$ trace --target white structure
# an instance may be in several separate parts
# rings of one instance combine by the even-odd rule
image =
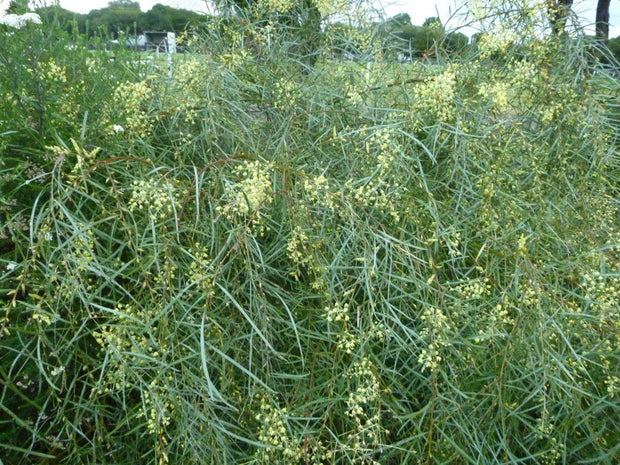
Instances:
[[[147,50],[155,49],[156,53],[162,52],[169,53],[177,53],[176,44],[176,37],[174,32],[162,32],[148,31],[144,33],[146,41],[147,46]]]
[[[147,39],[145,35],[141,34],[136,37],[132,37],[127,40],[127,44],[130,48],[142,50],[146,50],[147,48]]]
[[[177,52],[176,45],[176,37],[174,32],[169,32],[167,33],[166,42],[166,50],[169,54],[171,53],[175,53]]]
[[[39,15],[35,13],[31,12],[26,13],[21,15],[13,14],[4,15],[4,12],[0,12],[0,24],[19,29],[23,27],[30,22],[34,24],[42,24],[41,19]]]

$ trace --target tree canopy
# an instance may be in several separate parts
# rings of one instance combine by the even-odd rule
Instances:
[[[465,34],[457,32],[446,32],[439,18],[435,17],[428,17],[421,26],[412,25],[410,16],[406,13],[402,13],[389,18],[378,25],[378,30],[386,39],[386,51],[410,58],[427,56],[432,55],[438,50],[448,54],[462,53],[467,47],[469,40]]]
[[[168,31],[178,33],[182,32],[192,25],[196,25],[205,19],[204,15],[188,10],[174,8],[163,4],[156,4],[146,12],[141,11],[139,2],[128,0],[113,0],[104,8],[93,10],[86,14],[75,13],[56,5],[40,8],[35,11],[43,16],[55,18],[66,30],[72,30],[77,26],[79,32],[92,34],[97,31],[104,31],[115,37],[121,32],[140,33],[147,31]]]

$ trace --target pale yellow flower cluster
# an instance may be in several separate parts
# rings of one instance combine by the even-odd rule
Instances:
[[[438,374],[441,368],[440,365],[444,358],[443,351],[453,345],[448,334],[452,331],[452,325],[445,313],[440,309],[433,307],[428,307],[424,311],[420,319],[426,324],[420,332],[420,338],[426,342],[426,347],[422,349],[418,357],[418,363],[422,366],[421,371],[429,370],[433,374]]]
[[[455,95],[456,76],[455,71],[450,65],[441,74],[427,78],[423,83],[416,87],[415,92],[416,101],[414,111],[427,115],[437,122],[452,122],[456,116]]]
[[[462,236],[460,232],[453,229],[454,228],[449,228],[441,238],[443,242],[448,250],[448,253],[451,258],[458,258],[462,256]]]
[[[108,111],[109,130],[110,134],[114,134],[114,124],[122,126],[129,137],[135,137],[144,138],[151,134],[153,126],[153,122],[150,116],[148,107],[153,95],[153,89],[149,82],[145,80],[135,83],[123,83],[118,86],[114,92],[111,104]]]
[[[305,264],[310,261],[312,257],[308,255],[308,247],[307,249],[308,237],[306,232],[302,230],[301,226],[297,225],[293,230],[290,238],[287,244],[287,256],[297,265]],[[293,275],[298,278],[297,274]]]
[[[273,98],[274,96],[273,104],[275,108],[284,111],[289,111],[295,108],[299,101],[300,91],[299,86],[293,81],[289,79],[284,79],[280,78],[275,84],[273,90]]]
[[[537,69],[535,64],[529,61],[523,60],[517,60],[511,62],[509,66],[509,70],[505,79],[509,80],[511,86],[518,89],[527,86],[537,86],[536,81],[541,79],[546,80],[548,76],[547,70],[541,69]]]
[[[530,279],[524,282],[519,284],[519,291],[521,298],[521,303],[523,306],[535,309],[539,307],[541,303],[541,298],[540,289],[538,289],[535,283]]]
[[[125,350],[129,350],[131,347],[131,342],[124,337],[124,334],[116,332],[113,328],[108,325],[102,325],[99,331],[94,331],[93,334],[95,341],[100,347],[103,350],[111,349],[115,352]],[[119,380],[115,385],[119,389],[123,387],[123,385]],[[120,311],[119,308],[123,308],[117,306],[117,311]]]
[[[465,301],[472,300],[480,300],[485,299],[491,295],[491,285],[489,279],[485,277],[486,278],[471,279],[463,283],[454,286],[454,291],[458,294],[460,299]]]
[[[287,413],[287,409],[274,406],[263,396],[259,396],[260,401],[259,412],[254,418],[260,423],[260,428],[258,434],[258,440],[269,447],[259,449],[256,454],[256,459],[259,464],[270,465],[274,463],[296,463],[301,459],[303,452],[297,439],[290,437],[285,420]]]
[[[203,91],[208,74],[209,76],[207,65],[204,60],[192,55],[175,64],[172,85],[172,90],[169,94],[170,98],[175,101],[169,103],[176,111],[182,115],[183,121],[187,124],[195,124],[198,119],[198,115],[196,109],[201,105],[206,105],[205,98],[207,93]]]
[[[355,203],[374,209],[382,213],[389,214],[395,222],[400,221],[401,213],[397,206],[401,198],[400,186],[396,183],[392,184],[388,183],[384,178],[378,178],[366,183],[355,187],[352,179],[346,182],[345,186],[350,193]]]
[[[336,334],[336,347],[345,353],[349,354],[353,354],[359,346],[360,342],[360,338],[355,334],[347,330],[345,330]]]
[[[94,235],[88,226],[85,226],[83,230],[80,231],[80,234],[71,239],[71,261],[78,266],[77,267],[78,272],[84,272],[88,271],[89,264],[94,260],[94,254],[95,242]]]
[[[315,4],[317,8],[323,17],[327,17],[334,14],[346,14],[349,9],[349,0],[316,0]]]
[[[360,360],[355,362],[349,372],[349,377],[355,379],[355,383],[356,387],[355,391],[350,393],[347,402],[347,412],[348,416],[359,420],[366,415],[363,407],[379,399],[381,390],[379,381],[375,375],[372,362],[366,357]]]
[[[155,222],[161,221],[170,217],[176,212],[176,208],[179,201],[179,194],[170,183],[164,180],[160,180],[153,178],[147,179],[133,180],[131,187],[130,198],[128,202],[128,207],[130,211],[135,212],[141,211],[148,212],[149,218]]]
[[[327,322],[340,322],[346,324],[350,322],[349,311],[349,304],[345,303],[344,305],[337,302],[331,306],[325,307],[325,311],[324,316]]]
[[[346,97],[350,104],[354,106],[360,106],[364,105],[364,96],[362,90],[355,86],[349,86],[346,91]]]
[[[69,173],[67,175],[67,180],[76,187],[79,182],[87,178],[91,169],[95,163],[98,154],[101,150],[101,147],[96,147],[90,151],[79,145],[77,141],[70,139],[74,150],[71,150],[67,147],[52,146],[46,147],[49,150],[57,157],[65,157],[74,155],[76,158],[76,162]]]
[[[468,11],[479,24],[485,33],[478,45],[483,57],[494,54],[501,54],[506,51],[506,43],[514,43],[520,40],[527,40],[537,36],[541,31],[540,24],[548,24],[548,8],[549,2],[545,0],[469,0],[468,5]]]
[[[477,44],[480,51],[480,59],[483,59],[494,56],[505,56],[507,52],[516,39],[517,37],[515,31],[508,30],[503,34],[498,33],[492,34],[486,33],[482,34]]]
[[[142,412],[138,414],[138,418],[145,417],[147,420],[147,430],[150,434],[157,435],[159,438],[167,441],[165,434],[165,430],[171,423],[175,411],[175,407],[172,402],[165,387],[160,385],[161,384],[156,377],[149,384],[148,388],[141,391],[143,405]]]
[[[494,112],[497,114],[502,115],[507,112],[509,104],[509,90],[512,86],[509,82],[499,80],[488,83],[482,83],[479,88],[479,95],[484,98],[488,99]]]
[[[224,54],[219,57],[222,63],[221,69],[229,69],[235,72],[243,71],[248,65],[248,61],[252,58],[246,48],[238,48],[233,50],[229,53]],[[240,42],[239,47],[243,47],[243,41],[240,35]]]
[[[246,218],[251,215],[255,215],[254,223],[259,224],[261,216],[255,214],[263,207],[267,206],[271,202],[273,190],[271,177],[272,175],[272,168],[271,164],[255,160],[257,161],[244,161],[238,166],[234,168],[232,174],[237,181],[227,182],[224,200],[227,202],[217,207],[218,212],[230,220],[234,220],[240,218]]]
[[[608,394],[612,399],[620,394],[620,377],[613,375],[608,375],[605,381],[606,389]]]
[[[539,396],[538,401],[540,403],[539,412],[539,416],[536,421],[536,428],[538,431],[538,437],[541,439],[548,437],[553,433],[554,429],[554,419],[553,415],[549,411],[547,405],[547,396],[548,398],[547,388],[545,387],[542,392]]]
[[[195,244],[193,253],[192,254],[193,258],[189,268],[189,282],[193,284],[207,296],[210,297],[214,295],[214,271],[212,261],[209,253],[206,247]]]
[[[354,45],[361,54],[366,54],[371,55],[373,51],[376,51],[375,40],[376,37],[372,27],[354,27],[347,31],[348,33],[347,39]],[[354,11],[350,16],[353,21],[358,21],[360,25],[363,24],[368,24],[368,20],[364,16],[364,14],[358,11]]]
[[[67,270],[70,268],[75,275],[80,277],[92,267],[92,263],[95,259],[95,237],[90,227],[86,224],[80,223],[76,223],[74,233],[67,239],[63,253],[62,258],[58,263],[59,266]],[[64,289],[70,292],[70,289]]]
[[[610,263],[610,267],[616,270],[620,270],[620,231],[614,231],[610,236],[606,246],[608,250],[607,251],[608,259]],[[609,216],[603,215],[604,222],[610,225],[612,224],[613,218],[612,212],[616,212],[615,206],[613,206],[605,202],[609,206],[609,210],[605,208],[604,212],[609,213]],[[618,210],[616,214],[620,214]],[[612,200],[610,198],[605,200]]]
[[[402,211],[397,207],[400,201],[407,191],[407,187],[400,184],[401,174],[398,170],[398,164],[399,158],[404,151],[397,137],[397,126],[395,122],[386,126],[374,127],[361,126],[358,130],[352,130],[347,127],[339,132],[334,128],[331,140],[334,145],[340,145],[342,151],[351,154],[355,153],[357,167],[359,171],[354,178],[348,179],[345,183],[341,196],[352,201],[357,204],[381,214],[388,214],[396,222],[401,220]]]
[[[373,460],[368,457],[367,452],[374,450],[382,441],[382,437],[389,432],[382,426],[382,414],[379,402],[383,394],[381,383],[374,365],[368,357],[364,357],[355,361],[347,374],[347,378],[354,389],[350,391],[346,402],[347,406],[347,415],[353,422],[353,427],[348,437],[350,455],[352,459],[350,463],[361,464],[375,464]]]
[[[304,180],[304,189],[308,199],[313,205],[325,207],[330,210],[335,209],[335,202],[334,204],[335,195],[330,191],[329,180],[322,174],[318,176],[309,177]]]
[[[494,306],[491,311],[490,316],[490,321],[489,325],[491,329],[493,329],[508,326],[512,326],[515,321],[506,305],[501,303]]]
[[[564,442],[559,440],[552,436],[549,440],[551,444],[550,449],[543,454],[541,458],[541,465],[556,465],[561,462],[561,460],[564,455],[564,448],[565,450]]]
[[[343,304],[337,302],[332,305],[325,308],[323,318],[336,329],[335,335],[336,345],[337,348],[348,354],[352,354],[359,347],[360,341],[359,336],[351,331],[350,324],[350,308],[348,303]]]
[[[336,14],[345,14],[350,11],[350,0],[316,0],[314,4],[323,18]],[[302,5],[302,0],[259,0],[258,4],[259,8],[270,13],[285,13],[290,11],[293,9]]]
[[[47,61],[40,64],[41,70],[43,76],[47,81],[61,83],[67,83],[67,74],[65,68],[57,64],[53,58],[52,58]]]
[[[37,306],[30,317],[30,320],[37,323],[47,326],[52,324],[52,319],[49,314],[45,313],[39,306]]]
[[[148,341],[143,338],[133,338],[124,330],[116,326],[105,324],[100,327],[98,331],[93,331],[93,336],[101,352],[106,354],[111,357],[101,378],[101,382],[97,393],[100,394],[121,390],[131,386],[125,369],[125,361],[123,357],[123,353],[131,352],[133,347],[137,353],[148,345]],[[119,322],[125,317],[137,315],[136,309],[129,305],[117,304],[114,310],[118,315]]]
[[[396,159],[396,154],[402,150],[402,149],[395,136],[395,131],[393,127],[387,127],[379,129],[372,134],[366,144],[366,151],[375,157],[375,162],[380,174],[384,175],[390,172],[393,168],[394,163]]]
[[[489,310],[488,314],[483,314],[480,323],[480,325],[484,327],[478,330],[478,334],[474,340],[476,343],[480,343],[486,340],[494,340],[506,336],[509,329],[514,324],[514,320],[512,317],[507,305],[502,303],[498,303]]]
[[[324,288],[323,273],[323,266],[317,263],[316,257],[320,254],[324,239],[317,231],[323,218],[337,208],[337,194],[333,192],[328,179],[324,174],[316,175],[307,175],[302,171],[302,179],[295,184],[300,189],[303,200],[295,205],[294,222],[291,226],[291,231],[287,243],[287,255],[295,266],[290,274],[296,279],[300,279],[302,270],[306,271],[311,281],[311,286],[317,290]]]
[[[190,94],[199,97],[200,95],[199,91],[204,83],[208,69],[204,59],[191,55],[175,63],[173,78],[175,89],[185,94]]]
[[[620,277],[612,275],[604,275],[598,272],[592,272],[584,276],[584,285],[586,293],[585,296],[590,306],[600,320],[601,323],[605,323],[613,325],[620,329]]]
[[[254,28],[252,31],[254,41],[259,50],[271,50],[272,46],[278,37],[278,25],[277,21],[271,18],[268,20],[258,28]]]
[[[46,61],[42,61],[37,68],[27,70],[31,73],[36,73],[36,80],[41,81],[49,100],[55,107],[55,111],[51,113],[50,123],[55,126],[58,125],[64,125],[74,121],[80,117],[82,109],[76,103],[76,97],[80,95],[85,89],[85,84],[83,80],[68,76],[66,67],[59,64],[53,57]]]
[[[617,267],[620,268],[620,231],[615,231],[616,218],[620,215],[620,210],[617,197],[597,190],[590,190],[587,194],[587,203],[590,210],[596,219],[612,231],[610,244],[606,247],[612,255],[616,255],[617,262]],[[611,244],[616,244],[615,246]]]
[[[540,461],[541,465],[555,465],[560,463],[564,450],[564,445],[563,441],[557,439],[554,435],[556,418],[549,411],[547,397],[547,389],[544,389],[543,393],[538,400],[540,404],[540,415],[536,422],[536,428],[538,432],[538,438],[542,440],[545,439],[549,440],[550,444],[550,448],[541,455]]]
[[[145,371],[153,366],[153,360],[162,357],[167,349],[165,342],[161,343],[151,336],[152,325],[157,309],[145,308],[132,303],[128,304],[118,303],[110,313],[113,315],[112,319],[92,333],[101,353],[106,355],[108,362],[99,379],[98,388],[93,395],[120,391],[132,387],[134,374],[128,367],[142,366]],[[151,409],[144,408],[146,413]],[[151,395],[155,392],[151,390]]]
[[[259,6],[266,10],[270,12],[284,13],[289,11],[296,6],[297,0],[259,0]]]

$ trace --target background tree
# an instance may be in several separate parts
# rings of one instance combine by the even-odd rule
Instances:
[[[414,37],[413,45],[421,57],[427,57],[435,55],[439,50],[445,31],[440,19],[437,17],[430,17],[425,19],[422,27],[418,28]]]
[[[442,25],[441,21],[439,17],[430,17],[425,19],[424,23],[422,25],[423,27],[427,27],[433,29],[441,29]]]
[[[609,40],[607,44],[609,50],[616,60],[620,62],[620,36]]]
[[[115,36],[122,32],[141,32],[141,28],[138,27],[143,15],[139,2],[135,2],[130,0],[116,0],[109,3],[107,7],[101,9],[93,10],[87,14],[87,19],[92,30],[103,29]]]
[[[55,21],[60,27],[68,32],[72,32],[78,29],[80,33],[86,33],[91,35],[98,30],[103,30],[115,36],[121,31],[136,32],[140,33],[146,30],[183,32],[189,25],[199,25],[206,16],[192,11],[174,8],[160,4],[155,5],[145,13],[141,11],[139,3],[133,1],[121,0],[111,2],[104,8],[93,10],[87,14],[81,14],[70,11],[56,5],[37,8],[36,12],[50,21]]]
[[[413,47],[417,52],[419,56],[427,57],[435,54],[437,47],[441,40],[441,36],[443,35],[443,29],[440,22],[437,22],[438,18],[428,18],[421,27],[416,27],[413,40]]]
[[[392,32],[391,37],[392,35],[391,46],[399,53],[401,53],[405,56],[411,58],[418,55],[418,51],[414,46],[414,40],[417,35],[419,28],[410,24],[407,24]]]
[[[411,24],[410,15],[403,13],[392,17],[380,24],[378,28],[381,34],[387,37],[387,47],[398,53],[408,57],[427,57],[434,54],[436,50],[443,47],[445,52],[449,52],[459,50],[466,46],[468,42],[467,35],[453,33],[448,36],[444,37],[445,32],[439,18],[435,17],[426,18],[422,26],[415,26]]]
[[[29,11],[29,0],[11,0],[9,4],[8,8],[6,12],[8,14],[23,14]]]
[[[384,47],[384,53],[389,56],[392,53],[401,54],[409,58],[413,55],[412,50],[412,45],[415,29],[411,22],[410,14],[404,13],[400,13],[386,20],[378,25],[377,29],[380,35],[384,37],[385,44]]]
[[[573,3],[573,0],[548,0],[547,5],[547,9],[553,34],[557,35],[563,33],[565,29],[566,23],[571,11],[571,7]]]
[[[190,25],[198,24],[203,16],[197,13],[187,10],[174,8],[166,5],[156,4],[148,11],[141,16],[140,26],[142,30],[165,31],[172,31],[179,33],[186,29]]]
[[[63,8],[59,5],[51,5],[35,9],[36,12],[49,23],[55,22],[59,28],[68,32],[69,33],[81,33],[85,32],[84,26],[85,20],[85,15],[82,15]]]
[[[609,12],[610,0],[598,0],[596,14],[596,38],[602,41],[607,42],[609,35]]]
[[[448,54],[453,55],[462,55],[466,50],[468,46],[469,42],[469,38],[465,34],[458,32],[451,32],[446,34],[442,46]]]
[[[411,19],[409,14],[405,13],[401,13],[389,18],[383,22],[379,24],[378,28],[381,33],[385,34],[389,34],[399,30],[404,27],[411,26],[412,24]]]

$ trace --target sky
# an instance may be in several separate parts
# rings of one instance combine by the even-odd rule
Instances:
[[[458,27],[463,22],[454,16],[454,12],[464,12],[466,0],[375,0],[376,4],[382,4],[388,18],[404,11],[409,14],[414,25],[421,25],[427,17],[439,16],[443,23],[447,25],[449,29]],[[106,7],[109,0],[34,0],[35,5],[40,6],[52,4],[58,1],[63,8],[80,13],[86,13],[91,10]],[[209,12],[208,3],[204,0],[139,0],[142,11],[147,11],[158,3],[180,8],[202,12]],[[581,18],[584,25],[593,23],[595,15],[596,0],[574,0],[573,9]],[[612,0],[610,10],[610,38],[620,36],[620,0]],[[469,35],[476,30],[467,29],[462,31]],[[4,2],[8,4],[9,0],[0,0],[0,7]]]

